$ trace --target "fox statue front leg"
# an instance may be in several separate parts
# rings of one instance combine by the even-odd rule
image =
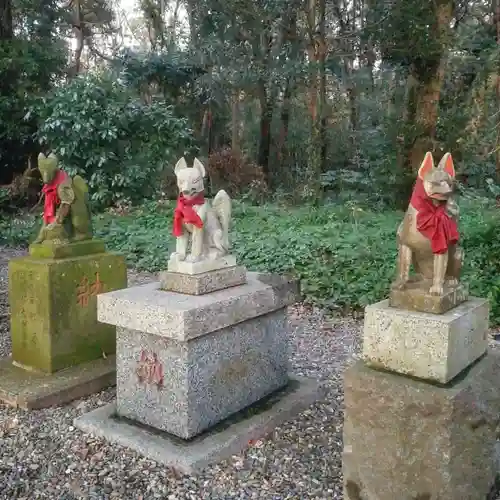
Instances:
[[[203,254],[204,232],[204,228],[193,228],[192,237],[191,248],[191,252],[186,261],[192,262],[196,262],[200,260]]]
[[[399,243],[398,249],[399,249],[398,255],[397,274],[396,280],[392,287],[395,289],[400,290],[404,289],[409,280],[410,268],[413,254],[411,248],[406,245]]]
[[[446,275],[446,281],[448,285],[453,287],[458,285],[461,272],[462,265],[464,253],[462,248],[458,246],[450,247],[449,253],[449,257]]]
[[[433,283],[429,291],[430,295],[436,295],[438,296],[443,295],[445,278],[446,273],[448,264],[448,252],[441,254],[435,254],[433,264]]]
[[[176,238],[176,251],[171,254],[170,258],[174,260],[183,261],[186,259],[188,243],[189,241],[189,236],[188,232],[184,229],[182,235]]]
[[[202,227],[197,227],[192,224],[191,241],[191,251],[186,260],[189,262],[199,262],[206,253],[206,249],[204,248],[205,238],[205,232],[210,229],[206,227],[208,215],[209,207],[207,203],[206,203],[198,207],[197,213],[202,222]]]

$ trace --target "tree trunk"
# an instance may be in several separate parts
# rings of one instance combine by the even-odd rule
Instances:
[[[284,178],[288,178],[288,168],[289,156],[288,139],[290,116],[291,107],[292,91],[295,85],[295,80],[293,76],[289,74],[286,79],[283,92],[283,96],[280,116],[281,122],[278,149],[277,153],[280,173]],[[288,27],[285,22],[282,27],[282,37],[283,41],[282,46],[287,39],[291,46],[291,50],[289,56],[290,60],[297,60],[299,56],[299,47],[297,33],[297,14],[295,10],[290,13]],[[283,56],[283,65],[286,61],[286,55],[282,49],[281,53]]]
[[[500,119],[500,57],[497,64],[496,87],[497,115],[497,132],[495,144],[495,151],[496,173],[497,181],[500,181],[500,126],[498,123]],[[499,52],[500,50],[500,0],[493,0],[494,5],[496,3],[494,11],[495,15],[494,16],[496,27],[496,40]]]
[[[258,84],[258,91],[260,106],[260,138],[258,156],[258,163],[262,168],[266,183],[269,183],[269,160],[271,144],[271,127],[273,106],[269,99],[265,84],[261,79]]]
[[[410,70],[408,78],[408,94],[406,122],[407,126],[407,136],[405,142],[404,167],[407,171],[416,172],[426,152],[430,150],[436,153],[436,129],[439,106],[439,101],[445,73],[448,39],[453,10],[453,0],[442,0],[435,5],[436,35],[442,43],[442,50],[439,60],[420,61],[419,65],[412,64]],[[409,134],[411,128],[415,133]]]
[[[178,24],[178,19],[180,4],[180,0],[176,0],[174,10],[169,19],[167,30],[167,47],[170,47],[174,45],[176,40],[176,28]],[[162,3],[162,11],[165,9]]]
[[[238,89],[234,89],[232,97],[232,129],[231,127],[232,135],[232,150],[236,152],[240,152],[240,135],[239,131],[240,127],[240,93]]]
[[[198,37],[198,23],[199,15],[198,11],[200,7],[199,8],[199,3],[194,0],[186,0],[186,7],[189,27],[190,39],[190,44],[193,50],[199,48]]]
[[[319,91],[318,99],[319,98],[318,116],[319,134],[320,162],[319,169],[321,175],[326,169],[327,146],[326,137],[326,78],[326,56],[327,52],[326,37],[326,0],[319,0],[319,7],[318,11],[319,19],[319,44],[318,51]]]
[[[325,40],[326,0],[319,0],[317,7],[318,19],[318,25],[316,30],[316,0],[309,0],[308,20],[309,40],[308,54],[311,66],[310,89],[310,109],[312,125],[311,139],[309,143],[307,188],[313,201],[318,203],[321,190],[321,177],[326,161],[325,131],[326,123],[324,114],[326,99],[326,81],[325,62],[327,49]]]
[[[272,83],[269,78],[267,81],[263,78],[259,78],[257,85],[257,93],[260,105],[260,137],[258,157],[258,163],[262,168],[266,183],[269,185],[270,180],[270,169],[269,165],[270,161],[271,141],[271,129],[275,92],[272,91]],[[254,56],[255,60],[260,62],[264,74],[269,75],[269,71],[271,63],[271,54],[273,43],[273,39],[271,31],[271,24],[268,20],[263,23],[260,46],[261,59],[258,52],[254,50]]]
[[[284,91],[280,117],[281,119],[281,124],[278,151],[278,159],[280,167],[280,173],[285,173],[285,168],[288,163],[288,151],[287,142],[290,118],[291,98],[291,80],[289,77],[286,82]]]
[[[12,9],[11,0],[0,0],[0,41],[4,41],[9,40],[13,38],[13,32]]]
[[[73,78],[79,74],[81,70],[81,59],[84,47],[84,24],[81,9],[81,0],[74,0],[73,9],[73,18],[72,22],[73,26],[73,32],[76,42],[76,46],[73,61],[68,71],[69,78]]]
[[[407,114],[406,119],[408,124],[414,128],[415,132],[406,144],[405,167],[408,171],[415,172],[417,171],[426,152],[429,151],[436,152],[436,128],[438,116],[438,108],[441,88],[444,78],[444,72],[445,60],[442,58],[437,68],[429,68],[431,75],[426,82],[422,77],[413,67],[408,78],[408,93]]]

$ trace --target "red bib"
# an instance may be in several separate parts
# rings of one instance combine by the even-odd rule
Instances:
[[[56,209],[61,201],[58,195],[57,190],[61,183],[62,183],[68,179],[68,174],[62,170],[58,170],[58,171],[52,182],[43,186],[42,191],[45,196],[43,218],[45,224],[49,224],[55,222],[56,218]]]
[[[431,241],[432,250],[434,254],[441,254],[446,252],[449,246],[457,243],[459,239],[457,222],[446,213],[446,202],[441,202],[437,205],[433,203],[432,199],[426,194],[422,180],[419,177],[416,182],[410,203],[417,211],[417,229],[427,238]]]
[[[204,201],[204,194],[200,193],[190,199],[186,199],[181,192],[177,200],[177,205],[174,212],[173,231],[173,235],[177,237],[181,236],[183,233],[183,224],[192,224],[199,228],[203,227],[203,222],[199,216],[193,208],[196,205],[203,205]]]

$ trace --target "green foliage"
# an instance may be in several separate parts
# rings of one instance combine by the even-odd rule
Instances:
[[[82,175],[89,183],[94,207],[103,207],[119,202],[136,203],[154,194],[159,188],[159,176],[164,166],[175,159],[178,154],[183,154],[191,141],[191,132],[185,119],[176,117],[171,107],[159,100],[146,105],[135,97],[121,82],[106,75],[89,75],[71,80],[70,84],[57,88],[35,111],[42,119],[38,134],[41,142],[49,145],[60,158],[70,173]]]
[[[175,104],[177,99],[182,95],[193,89],[193,85],[196,79],[205,72],[201,67],[190,61],[185,53],[179,52],[173,52],[140,54],[127,49],[121,53],[115,64],[128,86],[135,88],[139,93],[147,84],[158,83],[166,100],[171,104]]]
[[[4,187],[0,187],[0,211],[1,211],[8,207],[10,203],[11,196],[10,195],[9,189]]]
[[[13,14],[15,21],[15,39],[0,42],[0,137],[0,163],[2,167],[0,174],[0,183],[10,182],[13,173],[23,171],[26,167],[26,157],[34,149],[33,135],[36,130],[36,123],[32,120],[22,120],[29,106],[49,90],[54,81],[62,75],[66,63],[67,53],[66,40],[56,35],[57,25],[61,19],[61,11],[54,0],[14,0],[13,5]],[[57,35],[61,35],[60,28]]]
[[[35,232],[40,228],[40,219],[33,216],[27,216],[15,218],[4,216],[0,212],[0,245],[25,246],[35,239]]]
[[[401,64],[407,66],[412,63],[418,66],[433,61],[438,64],[442,53],[446,35],[438,33],[436,22],[437,18],[436,13],[441,5],[432,0],[422,0],[418,2],[409,2],[405,0],[397,0],[390,2],[383,0],[374,0],[371,4],[371,11],[368,16],[371,21],[366,29],[368,35],[379,41],[384,59],[397,65]]]
[[[307,301],[340,312],[360,309],[387,296],[395,271],[397,248],[394,234],[402,217],[402,212],[375,213],[363,210],[353,202],[348,206],[328,205],[320,207],[282,208],[275,205],[257,207],[235,202],[232,239],[235,252],[240,262],[252,270],[294,274],[301,279],[303,293]],[[129,264],[141,270],[156,271],[164,269],[170,252],[174,249],[175,241],[171,233],[173,203],[161,205],[150,202],[126,216],[101,215],[94,220],[98,236],[105,239],[109,248],[125,253]],[[494,324],[500,324],[500,236],[498,229],[500,214],[487,200],[477,199],[461,199],[461,234],[466,257],[463,279],[470,283],[472,295],[491,298],[491,319]],[[16,244],[30,236],[31,226],[25,220],[11,225],[10,233],[0,226],[0,234],[7,234]]]

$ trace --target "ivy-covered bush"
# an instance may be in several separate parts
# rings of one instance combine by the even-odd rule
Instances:
[[[150,104],[146,104],[133,95],[119,80],[107,75],[95,75],[90,74],[74,79],[68,84],[59,88],[43,100],[43,104],[34,110],[41,118],[38,135],[40,142],[55,152],[69,173],[82,175],[89,183],[93,205],[99,208],[118,203],[137,203],[154,194],[159,187],[159,175],[164,167],[191,146],[192,134],[185,119],[175,116],[173,108],[162,101],[154,101]]]

